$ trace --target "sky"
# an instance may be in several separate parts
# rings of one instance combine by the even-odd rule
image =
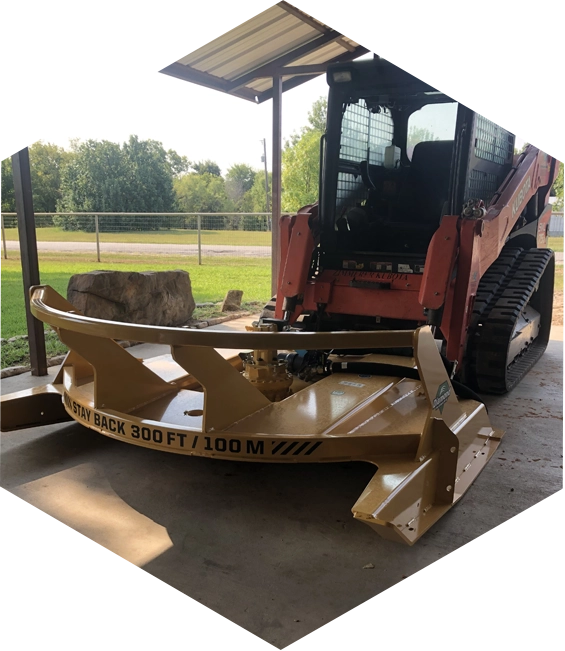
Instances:
[[[167,56],[183,55],[183,48],[172,47],[0,47],[0,151],[11,151],[27,137],[39,136],[44,141],[67,147],[71,138],[124,141],[133,133],[143,139],[153,139],[193,161],[210,159],[218,163],[224,173],[234,163],[246,163],[258,169],[262,167],[263,138],[267,138],[267,161],[270,169],[271,149],[271,100],[259,105],[152,71],[152,63],[167,63]],[[307,123],[308,113],[314,101],[328,92],[325,74],[283,94],[283,141]],[[393,56],[412,55],[444,56],[463,55],[498,56],[527,54],[531,56],[556,55],[556,50],[484,49],[389,49],[384,53]],[[522,130],[521,137],[531,134],[559,134],[557,129]],[[520,137],[517,146],[525,142]]]

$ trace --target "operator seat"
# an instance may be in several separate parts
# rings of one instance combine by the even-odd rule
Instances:
[[[419,143],[414,147],[408,180],[407,204],[402,212],[402,222],[424,223],[437,228],[444,213],[445,205],[448,199],[449,191],[450,172],[452,163],[453,140],[446,141],[427,141]]]

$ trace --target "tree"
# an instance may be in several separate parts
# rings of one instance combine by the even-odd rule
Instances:
[[[265,188],[265,175],[264,171],[257,171],[254,175],[253,185],[245,195],[242,204],[242,211],[247,212],[271,212],[271,198],[272,174],[268,173],[269,195],[269,203],[268,207]],[[250,231],[260,230],[265,231],[269,229],[270,217],[266,216],[253,216],[249,215],[242,218],[242,226],[243,230]]]
[[[244,211],[241,207],[245,196],[251,189],[254,183],[256,171],[250,166],[242,163],[232,165],[227,172],[225,180],[226,193],[234,205],[235,209]]]
[[[309,128],[314,129],[322,134],[326,131],[327,111],[327,100],[325,97],[321,97],[314,102],[308,116]]]
[[[564,167],[563,163],[559,163],[559,171],[556,179],[553,185],[553,189],[557,198],[556,202],[553,206],[553,211],[563,211],[564,205]]]
[[[61,197],[61,177],[62,171],[72,158],[72,153],[65,150],[61,147],[50,143],[44,144],[40,141],[33,144],[29,149],[30,162],[34,209],[37,212],[56,212],[57,204]]]
[[[174,150],[171,149],[167,151],[167,159],[173,176],[177,177],[183,174],[188,172],[190,168],[190,164],[186,156],[181,156]]]
[[[169,159],[169,155],[163,148],[161,143],[153,140],[140,141],[137,136],[130,136],[129,141],[123,145],[122,154],[127,172],[127,185],[123,188],[126,192],[125,202],[128,211],[137,212],[169,212],[173,210],[175,199],[172,181],[173,173]]]
[[[303,206],[314,202],[318,200],[320,140],[321,134],[316,130],[306,130],[294,146],[285,147],[282,157],[282,207],[283,211],[295,212]]]
[[[522,154],[529,145],[529,143],[525,142],[520,149],[516,149],[518,148],[514,147],[514,155],[517,155]]]
[[[14,190],[12,169],[11,158],[7,158],[1,161],[1,208],[2,212],[15,212],[15,205]]]
[[[172,212],[174,208],[173,174],[169,156],[160,143],[152,140],[140,141],[137,136],[130,136],[129,141],[122,146],[116,143],[90,140],[73,144],[74,155],[69,164],[64,167],[61,180],[61,200],[57,203],[60,212]],[[173,225],[169,218],[152,218],[148,220],[130,216],[118,216],[101,220],[100,230],[152,230]],[[84,216],[57,216],[54,221],[66,230],[94,230],[94,215]]]
[[[421,142],[426,142],[440,139],[431,130],[413,125],[411,125],[409,129],[407,140],[407,155],[409,159],[411,159],[413,151],[416,145]]]
[[[34,212],[56,212],[57,204],[61,197],[61,175],[63,167],[72,159],[72,153],[54,144],[38,141],[29,147],[29,153]],[[2,212],[16,212],[11,159],[4,159],[2,163]],[[36,217],[36,223],[38,227],[52,224],[52,217]]]
[[[282,207],[284,211],[295,212],[303,206],[318,201],[320,139],[325,130],[327,114],[327,100],[322,97],[313,104],[308,116],[309,125],[305,127],[298,133],[294,133],[286,143],[282,155]]]
[[[190,173],[174,180],[174,189],[176,197],[176,205],[179,211],[184,212],[206,213],[211,212],[233,212],[233,206],[226,192],[224,179],[220,176],[208,173]],[[224,229],[226,224],[221,217],[205,216],[202,221],[202,227],[206,229]],[[196,217],[186,220],[188,228],[195,228]]]
[[[194,162],[190,162],[189,167],[197,174],[210,174],[214,176],[221,177],[221,170],[219,166],[214,162],[210,160],[204,160],[206,161]]]

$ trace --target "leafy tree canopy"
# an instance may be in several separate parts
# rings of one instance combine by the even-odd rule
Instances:
[[[204,160],[206,161],[194,162],[190,162],[189,167],[197,174],[210,174],[221,178],[221,170],[219,166],[214,162],[210,160]]]
[[[251,166],[244,164],[235,164],[230,167],[226,174],[226,193],[236,206],[240,206],[246,193],[250,191],[253,186],[256,172]]]
[[[553,207],[553,211],[563,211],[564,203],[564,166],[562,162],[560,164],[558,175],[554,183],[553,188],[555,192],[557,200]]]
[[[171,165],[171,157],[158,141],[150,140],[141,141],[137,136],[130,136],[129,140],[121,146],[112,142],[91,140],[73,144],[74,154],[70,161],[63,169],[61,177],[61,197],[57,205],[60,212],[170,212],[174,210],[173,171]],[[163,220],[156,218],[149,220],[140,220],[135,217],[121,216],[112,219],[112,229],[129,230],[159,229]],[[57,224],[68,230],[92,230],[94,221],[92,217],[59,216],[55,219]],[[106,219],[102,221],[109,226],[110,222]]]
[[[286,143],[282,155],[282,207],[284,211],[295,212],[303,206],[318,201],[318,190],[320,139],[325,130],[327,113],[327,100],[321,96],[313,105],[308,116],[309,125],[305,127],[298,133],[294,133]]]

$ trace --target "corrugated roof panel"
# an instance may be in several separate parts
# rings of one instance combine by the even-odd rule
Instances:
[[[335,59],[350,60],[367,52],[364,48],[289,4],[283,1],[233,29],[164,69],[164,73],[252,100],[255,94],[263,101],[260,95],[272,88],[272,79],[258,78],[252,79],[253,72],[272,62],[278,67],[319,64]],[[285,89],[300,84],[300,76],[284,75]],[[246,83],[237,89],[228,83],[241,78]],[[293,59],[292,54],[296,49],[298,58]],[[320,40],[326,43],[320,47]],[[337,36],[337,40],[328,40]],[[304,81],[311,77],[305,76]]]
[[[324,63],[341,55],[349,51],[334,41],[313,53],[311,53],[289,64],[293,66],[302,65],[312,65]],[[262,79],[257,79],[245,86],[258,93],[263,92],[272,88],[272,81],[269,77]],[[283,76],[283,81],[296,77],[297,75]]]
[[[202,59],[212,55],[215,51],[220,51],[224,48],[257,32],[274,21],[286,18],[289,14],[283,9],[277,5],[274,6],[226,33],[214,40],[182,58],[177,62],[187,65],[193,65]]]
[[[242,69],[246,72],[251,69],[276,58],[286,52],[312,40],[317,37],[317,33],[308,26],[294,21],[282,21],[258,33],[252,38],[245,39],[221,51],[193,66],[197,68],[223,77],[234,76],[236,70]]]
[[[257,47],[251,44],[249,49],[241,59],[236,56],[232,59],[227,60],[224,65],[208,70],[213,74],[217,75],[230,80],[234,79],[250,71],[254,70],[291,50],[296,48],[313,40],[316,36],[312,37],[312,33],[299,26],[295,26],[290,33],[273,34],[266,40]]]

